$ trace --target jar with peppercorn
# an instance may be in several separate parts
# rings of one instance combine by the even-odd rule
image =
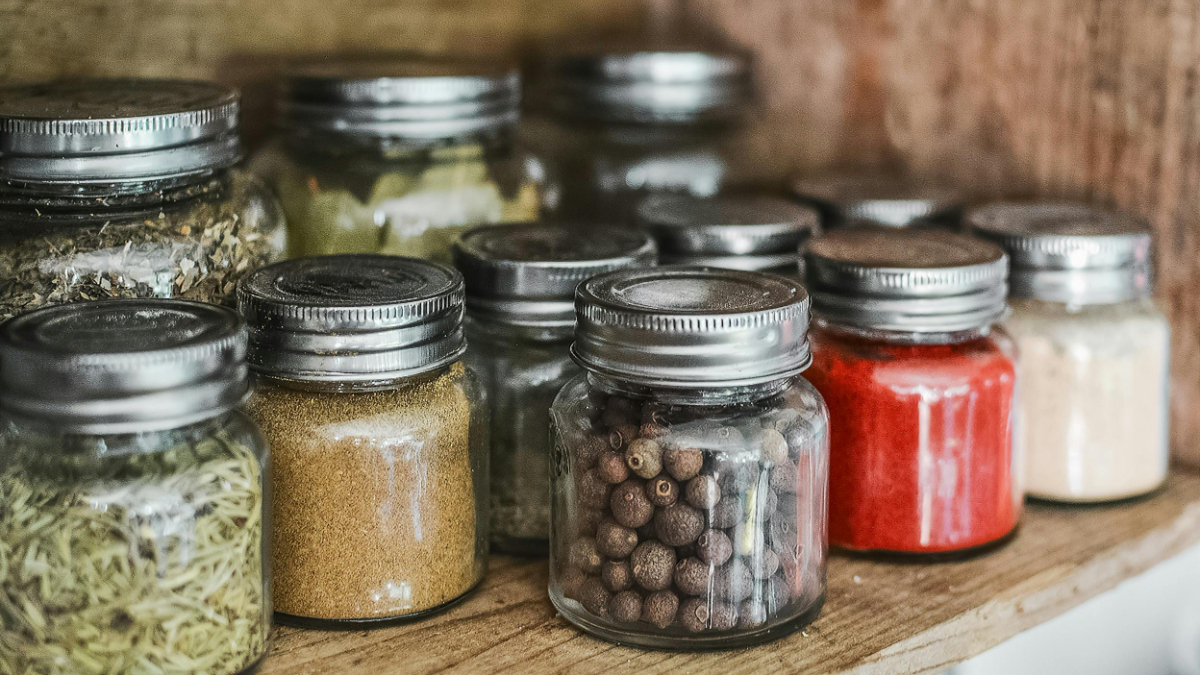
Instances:
[[[584,281],[576,295],[577,330],[572,355],[585,371],[562,388],[551,410],[552,459],[551,600],[567,619],[589,633],[621,643],[658,648],[691,649],[747,645],[783,635],[814,619],[825,595],[828,412],[819,393],[799,375],[811,362],[807,336],[809,299],[802,286],[784,277],[751,272],[693,267],[616,271]]]
[[[953,232],[867,226],[837,230],[811,242],[804,260],[816,318],[812,339],[815,358],[809,377],[831,408],[830,541],[835,546],[860,551],[912,554],[964,554],[1005,539],[1016,527],[1021,511],[1022,495],[1014,437],[1015,350],[1009,336],[994,324],[1006,314],[1006,256],[998,246]]]

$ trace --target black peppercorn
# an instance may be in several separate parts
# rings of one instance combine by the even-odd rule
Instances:
[[[743,516],[743,511],[742,502],[734,496],[725,496],[708,512],[710,525],[715,528],[731,528],[738,524]]]
[[[789,461],[786,461],[775,465],[771,470],[770,481],[770,488],[777,493],[782,494],[789,494],[798,492],[798,475],[796,465]]]
[[[638,430],[638,426],[631,424],[625,424],[614,428],[609,433],[608,438],[608,442],[611,449],[617,451],[622,451],[637,438]]]
[[[588,537],[580,537],[572,543],[569,554],[570,564],[590,574],[600,573],[603,559],[597,548],[596,541]]]
[[[684,599],[679,608],[679,618],[684,628],[691,632],[702,632],[708,628],[711,615],[707,601],[695,597]]]
[[[679,606],[679,600],[677,595],[670,591],[658,591],[649,594],[643,603],[642,614],[642,620],[660,628],[665,628],[675,621]]]
[[[666,544],[673,546],[680,546],[692,543],[697,539],[704,528],[704,518],[702,512],[684,503],[677,503],[667,507],[658,509],[654,516],[655,531],[659,539]]]
[[[664,590],[669,587],[673,579],[676,556],[675,550],[658,541],[651,540],[641,543],[634,551],[630,558],[633,575],[639,586],[648,591]]]
[[[702,450],[695,448],[669,448],[664,453],[663,462],[668,473],[677,481],[682,483],[691,479],[699,473],[703,466],[704,456]]]
[[[739,561],[735,559],[727,565],[716,570],[713,581],[714,594],[721,599],[725,599],[738,603],[752,595],[754,588],[754,578],[749,569]]]
[[[674,504],[678,499],[680,490],[678,484],[668,476],[660,475],[647,483],[646,490],[648,499],[657,507],[665,507]]]
[[[596,470],[599,477],[608,484],[617,484],[626,480],[629,476],[629,470],[626,464],[624,456],[614,451],[606,450],[601,455],[598,461]]]
[[[596,538],[596,547],[600,554],[609,559],[617,560],[625,558],[631,554],[638,542],[636,530],[607,519],[598,524]]]
[[[589,577],[582,585],[580,589],[580,602],[586,610],[597,616],[607,618],[609,605],[612,595],[600,580],[595,577]]]
[[[744,629],[751,629],[760,627],[766,623],[767,615],[767,610],[765,605],[762,601],[751,599],[745,601],[740,605],[738,613],[738,620],[737,627]]]
[[[625,457],[628,467],[637,475],[645,479],[650,479],[658,475],[662,468],[662,450],[660,445],[655,441],[647,439],[638,439],[629,444],[625,452]]]
[[[586,573],[574,566],[568,566],[564,571],[560,578],[559,582],[564,596],[571,599],[578,600],[580,597],[580,591],[582,584],[586,581],[587,577]]]
[[[728,561],[733,552],[733,546],[731,540],[725,532],[715,529],[708,529],[701,533],[697,540],[697,556],[704,562],[719,566]]]
[[[686,483],[686,501],[695,508],[707,510],[712,508],[721,500],[721,491],[717,481],[710,475],[697,475]]]
[[[601,574],[602,579],[608,589],[614,593],[630,589],[634,582],[630,565],[627,560],[611,561],[604,563]]]
[[[761,451],[761,455],[763,459],[773,465],[787,462],[789,458],[788,451],[788,444],[783,434],[773,429],[765,429],[759,432],[757,440]]]
[[[681,593],[691,596],[704,596],[708,594],[713,576],[713,567],[697,558],[691,557],[679,561],[676,566],[674,576],[675,585]]]
[[[615,621],[623,623],[633,623],[641,617],[643,601],[641,595],[635,591],[627,590],[616,594],[609,603],[609,613]]]
[[[577,480],[577,497],[580,505],[592,508],[602,508],[609,503],[609,497],[612,487],[601,478],[594,468],[580,475]]]
[[[630,528],[638,528],[650,522],[654,514],[654,506],[645,495],[643,482],[636,479],[629,479],[614,488],[609,502],[611,513],[618,523]]]

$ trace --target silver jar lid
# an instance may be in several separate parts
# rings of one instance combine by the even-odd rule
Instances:
[[[520,326],[551,328],[568,328],[574,325],[574,294],[579,283],[595,275],[623,268],[653,266],[657,258],[655,244],[646,234],[632,230],[568,229],[560,226],[535,224],[512,224],[476,228],[466,233],[454,248],[455,264],[465,276],[467,311],[474,317]]]
[[[1005,248],[1011,260],[1010,294],[1015,297],[1084,304],[1113,302],[1150,295],[1152,231],[1145,221],[1130,214],[1077,203],[1034,203],[1002,202],[979,207],[969,212],[965,221],[974,233]]]
[[[511,126],[517,123],[521,93],[520,73],[505,63],[426,58],[420,59],[393,56],[350,59],[326,59],[295,66],[285,79],[281,113],[283,124],[290,128],[382,137],[396,137],[427,140],[456,137]]]
[[[350,254],[293,259],[269,265],[244,278],[238,286],[238,306],[250,326],[249,364],[255,372],[284,379],[314,382],[378,382],[399,379],[437,370],[461,358],[466,345],[462,330],[464,284],[461,274],[449,267],[425,260],[390,255]]]
[[[247,392],[246,329],[240,317],[231,309],[190,301],[149,299],[145,300],[111,300],[60,305],[21,314],[0,326],[0,408],[6,416],[37,421],[68,432],[105,434],[150,431],[177,428],[226,412],[239,404]]]
[[[703,122],[732,119],[744,113],[753,99],[753,89],[751,61],[747,55],[730,51],[702,51],[681,49],[654,51],[616,51],[573,54],[561,57],[551,65],[550,106],[556,112],[568,117],[610,122],[645,123]]]
[[[797,178],[791,184],[792,194],[820,210],[828,227],[853,223],[864,223],[895,227],[905,227],[921,223],[953,219],[958,216],[964,204],[963,196],[949,186],[902,173],[864,172],[860,173],[839,173]]]
[[[172,80],[134,79],[85,79],[0,87],[0,179],[37,183],[71,182],[76,183],[124,182],[175,178],[228,167],[240,160],[241,148],[237,131],[239,104],[237,91],[214,83]]]
[[[1001,248],[973,237],[941,230],[904,230],[879,226],[864,226],[831,231],[811,241],[805,251],[806,275],[817,317],[831,322],[869,329],[915,332],[951,332],[988,326],[1005,314],[1007,257]]]
[[[676,389],[714,388],[760,384],[800,374],[811,362],[808,338],[809,304],[807,293],[798,283],[777,275],[698,267],[665,267],[645,270],[623,270],[591,278],[580,285],[576,296],[577,330],[571,354],[580,365],[593,373],[638,385]]]

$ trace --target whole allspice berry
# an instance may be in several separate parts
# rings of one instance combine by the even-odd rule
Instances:
[[[576,524],[577,534],[583,536],[594,537],[596,533],[598,525],[605,516],[605,511],[598,509],[582,507],[577,511]]]
[[[679,608],[679,598],[674,592],[664,590],[650,593],[643,602],[642,613],[642,620],[659,628],[665,628],[674,622]]]
[[[654,506],[645,495],[643,482],[636,479],[629,479],[614,488],[609,502],[611,513],[618,523],[628,528],[638,528],[649,523],[654,515]]]
[[[662,542],[671,546],[681,546],[693,543],[704,529],[704,517],[702,512],[684,503],[677,503],[667,507],[658,509],[654,516],[655,533]]]
[[[573,542],[570,548],[568,559],[570,564],[590,574],[599,573],[603,564],[603,559],[597,548],[596,540],[589,537],[580,537]]]
[[[759,600],[749,599],[741,603],[738,613],[738,620],[737,627],[744,629],[751,629],[760,627],[766,623],[767,615],[767,609],[765,603]]]
[[[627,560],[610,560],[605,563],[602,569],[601,577],[607,588],[614,593],[630,589],[633,585],[634,581],[630,564]]]
[[[612,487],[601,478],[595,468],[582,473],[577,480],[577,500],[583,506],[591,508],[602,508],[609,503],[609,497]]]
[[[699,559],[707,563],[718,566],[725,564],[733,554],[733,545],[728,535],[720,529],[709,529],[702,532],[697,540],[696,548]]]
[[[580,602],[588,612],[600,617],[607,617],[609,605],[612,595],[598,577],[589,577],[582,585],[580,589]]]
[[[598,525],[596,536],[596,547],[600,554],[612,560],[622,559],[628,557],[636,547],[638,542],[638,535],[634,529],[624,526],[614,521],[606,519]]]
[[[715,631],[724,631],[731,630],[737,626],[737,614],[736,605],[723,602],[714,602],[710,607],[710,628]]]
[[[623,623],[634,623],[641,617],[643,603],[641,595],[637,591],[627,590],[616,594],[609,603],[609,613],[615,621]]]
[[[713,567],[697,558],[691,557],[679,561],[676,566],[674,576],[674,582],[677,589],[682,593],[689,596],[703,596],[709,593],[714,571]]]
[[[787,461],[776,464],[771,470],[770,481],[770,489],[779,494],[795,494],[798,490],[798,474],[796,465],[790,461]]]
[[[772,465],[780,464],[788,461],[788,444],[783,434],[775,429],[765,429],[758,433],[757,441],[761,450],[761,457]]]
[[[780,559],[777,553],[772,549],[768,547],[763,547],[750,556],[746,557],[744,561],[754,576],[759,579],[769,579],[780,567]]]
[[[773,490],[765,489],[759,498],[757,504],[759,508],[760,518],[763,520],[769,520],[774,514],[777,508],[779,500],[777,495]]]
[[[773,614],[777,613],[789,604],[790,600],[790,590],[788,584],[781,574],[777,574],[765,583],[762,593],[762,596],[766,601],[768,605],[768,611]]]
[[[736,560],[714,572],[713,586],[716,597],[738,603],[752,595],[755,583],[754,577],[746,566]]]
[[[639,544],[630,558],[631,565],[634,578],[638,585],[649,591],[666,590],[671,584],[673,579],[676,560],[675,550],[659,541],[651,540]]]
[[[697,475],[686,483],[686,501],[696,508],[705,510],[712,509],[720,500],[722,495],[719,483],[710,475]]]
[[[780,552],[792,551],[797,549],[798,545],[798,533],[795,520],[786,518],[775,518],[770,521],[769,533],[771,546]]]
[[[730,528],[736,526],[741,520],[744,515],[742,501],[734,496],[724,496],[709,512],[709,517],[710,525],[715,528]]]
[[[653,422],[644,422],[639,429],[639,435],[643,438],[654,440],[661,438],[669,432],[669,427]]]
[[[626,448],[637,438],[638,432],[638,426],[633,424],[623,424],[612,429],[609,434],[608,439],[610,448],[616,451],[621,451]]]
[[[582,585],[587,579],[587,574],[575,566],[568,566],[560,577],[559,582],[564,596],[568,598],[578,600],[580,597],[580,592]]]
[[[607,440],[589,432],[575,449],[576,469],[581,472],[594,467],[602,452],[608,449]]]
[[[683,600],[679,609],[679,619],[684,628],[691,632],[702,632],[708,628],[711,616],[708,601],[699,598],[691,597]]]
[[[657,442],[649,439],[638,439],[631,442],[625,452],[625,458],[628,466],[638,476],[648,480],[658,475],[662,469],[662,448]]]
[[[681,448],[676,447],[665,450],[663,457],[664,465],[667,471],[676,481],[683,483],[695,477],[703,467],[704,456],[703,451],[697,448]]]
[[[665,475],[660,475],[647,483],[646,488],[647,496],[651,503],[658,507],[665,507],[674,504],[678,499],[680,490],[678,484],[671,478]]]
[[[605,482],[609,484],[618,484],[629,478],[629,469],[622,454],[609,450],[605,450],[601,455],[598,461],[596,470],[599,477]]]

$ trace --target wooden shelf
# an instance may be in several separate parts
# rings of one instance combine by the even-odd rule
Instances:
[[[1141,572],[1200,541],[1200,473],[1176,469],[1164,490],[1148,499],[1114,506],[1074,508],[1031,504],[1016,540],[989,555],[963,562],[930,564],[882,563],[835,554],[830,562],[828,599],[821,617],[803,632],[751,649],[704,653],[672,653],[620,647],[586,636],[558,617],[546,597],[547,571],[544,559],[493,558],[490,573],[481,588],[463,604],[424,622],[373,631],[329,632],[280,628],[261,675],[424,673],[445,670],[464,672],[543,672],[604,673],[616,668],[643,673],[751,673],[755,672],[844,673],[938,672],[1047,620]]]

